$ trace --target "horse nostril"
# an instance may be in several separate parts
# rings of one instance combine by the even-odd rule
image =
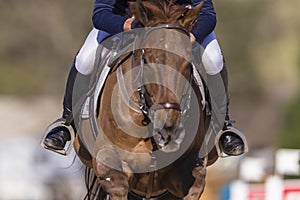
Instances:
[[[164,129],[165,131],[170,133],[171,132],[174,130],[174,126],[165,126]]]
[[[168,135],[166,140],[166,144],[168,144],[171,140],[171,136],[169,135]]]
[[[163,143],[164,145],[168,144],[171,140],[172,139],[171,135],[167,134],[169,133],[164,130],[155,130],[156,134],[156,139],[157,139],[161,142],[159,143]]]

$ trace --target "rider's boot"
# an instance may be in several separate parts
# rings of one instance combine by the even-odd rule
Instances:
[[[77,131],[76,130],[74,122],[74,118],[72,110],[72,103],[76,104],[78,100],[78,98],[74,97],[74,96],[78,96],[78,94],[82,95],[86,92],[82,91],[80,93],[76,91],[76,95],[73,96],[73,88],[74,88],[75,82],[77,83],[79,79],[87,79],[87,76],[80,74],[77,70],[75,66],[75,59],[72,65],[71,65],[67,81],[66,86],[63,104],[63,113],[61,118],[56,121],[63,121],[65,126],[59,126],[55,127],[49,131],[46,135],[44,142],[44,145],[48,148],[54,150],[63,150],[68,140],[69,142],[71,138],[71,137],[69,129],[65,127],[71,125],[74,130],[75,133]],[[77,84],[76,85],[76,90],[79,90],[78,89]]]
[[[229,106],[228,85],[228,73],[226,65],[224,61],[224,65],[222,70],[220,73],[225,87],[225,91],[227,96],[226,112],[225,119],[225,123],[223,129],[222,135],[220,136],[219,145],[223,152],[229,156],[237,156],[242,154],[246,152],[245,143],[245,137],[243,133],[232,125],[233,121],[231,119],[230,121],[229,112]]]

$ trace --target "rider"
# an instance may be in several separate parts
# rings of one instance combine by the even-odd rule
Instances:
[[[128,4],[127,0],[95,0],[92,20],[95,28],[93,28],[82,47],[76,56],[70,70],[66,86],[63,104],[63,112],[61,120],[65,120],[71,116],[72,114],[72,96],[75,79],[80,79],[88,82],[95,58],[95,54],[98,44],[110,35],[117,34],[121,32],[131,30],[131,26],[135,18],[128,15]],[[206,0],[202,8],[199,18],[191,32],[195,39],[204,49],[202,60],[207,74],[212,75],[220,74],[223,80],[227,97],[228,84],[227,70],[220,47],[217,41],[214,33],[214,29],[216,25],[216,15],[212,0]],[[228,112],[228,102],[226,108],[226,114],[224,127],[224,131],[220,138],[219,144],[222,148],[223,152],[230,156],[234,156],[243,154],[245,149],[243,139],[239,136],[243,133],[236,134],[237,129],[234,128],[230,122]],[[70,132],[64,127],[58,126],[49,131],[46,136],[44,143],[47,147],[55,151],[64,149],[66,142],[70,140]],[[177,0],[176,3],[181,5],[190,4],[194,6],[199,4],[202,0]],[[87,88],[81,88],[82,91],[75,91],[79,94],[84,94]],[[74,123],[71,123],[72,127],[75,129]],[[77,105],[74,101],[73,105]]]

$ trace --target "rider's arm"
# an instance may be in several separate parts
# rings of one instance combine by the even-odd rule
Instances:
[[[102,30],[111,34],[116,34],[122,32],[124,28],[124,24],[127,18],[113,12],[116,0],[96,0],[94,4],[93,16],[92,18],[93,24],[96,29]]]
[[[197,42],[201,44],[206,36],[211,33],[214,29],[217,23],[215,9],[214,11],[214,6],[212,0],[206,0],[204,3],[200,13],[200,15],[198,19],[191,32],[195,37]],[[202,0],[192,0],[193,7],[199,4]]]
[[[212,0],[205,0],[201,10],[201,14],[214,14],[215,16],[216,12],[215,14],[214,6]],[[204,0],[191,0],[192,6],[196,6]]]

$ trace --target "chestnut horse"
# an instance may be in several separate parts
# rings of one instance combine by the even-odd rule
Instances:
[[[199,154],[200,150],[206,150],[202,146],[210,121],[210,117],[203,108],[201,93],[193,77],[193,68],[191,62],[192,56],[192,43],[189,32],[197,19],[203,4],[200,4],[192,9],[174,4],[171,0],[167,3],[160,0],[150,0],[137,3],[137,20],[145,27],[136,36],[132,50],[126,52],[114,61],[99,98],[97,121],[100,128],[91,151],[86,149],[78,134],[74,145],[78,155],[84,164],[89,167],[96,176],[92,185],[99,185],[98,190],[88,194],[87,199],[109,199],[113,200],[142,199],[183,199],[198,200],[204,190],[206,173],[206,167],[216,161],[217,157],[216,152]]]

